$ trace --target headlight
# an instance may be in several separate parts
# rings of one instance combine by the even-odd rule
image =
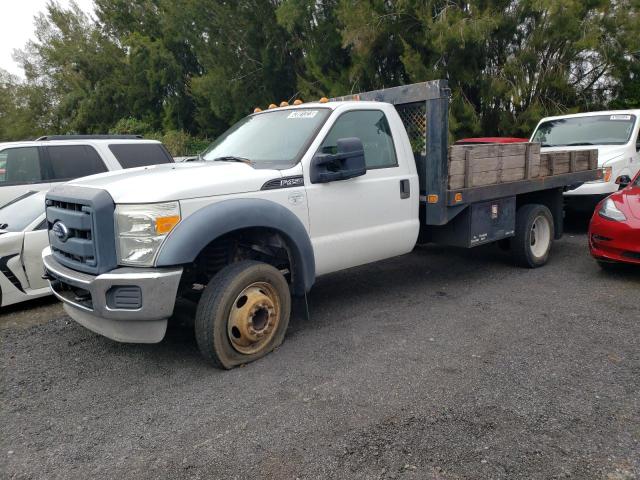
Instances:
[[[599,211],[599,215],[607,219],[615,221],[626,221],[626,216],[616,207],[615,203],[612,199],[608,198],[603,203]]]
[[[117,232],[117,247],[119,264],[138,266],[152,266],[160,247],[168,234],[178,223],[181,219],[178,201],[169,203],[138,205],[117,205],[115,213]]]
[[[612,167],[608,166],[610,167],[603,167],[600,169],[602,173],[602,177],[598,180],[596,181],[600,182],[607,183],[611,180],[612,174]]]

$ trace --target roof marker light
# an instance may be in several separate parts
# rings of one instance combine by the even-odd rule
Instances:
[[[273,103],[271,103],[268,107],[268,109],[273,109],[277,108],[277,105]]]
[[[300,99],[296,99],[293,103],[293,105],[299,105],[303,104],[303,101]]]
[[[289,103],[287,101],[283,101],[280,103],[280,107],[284,107],[289,106]]]
[[[253,112],[256,113],[262,112],[262,109],[259,107],[255,107]]]

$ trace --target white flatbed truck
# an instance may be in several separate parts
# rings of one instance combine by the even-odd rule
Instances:
[[[469,247],[496,241],[509,241],[516,261],[526,267],[539,267],[547,261],[553,240],[562,234],[562,193],[568,186],[598,179],[597,169],[531,179],[528,172],[521,181],[452,190],[448,188],[448,111],[450,94],[446,81],[433,81],[361,94],[332,101],[271,109],[247,116],[218,138],[197,162],[153,166],[92,176],[56,187],[48,193],[46,202],[50,247],[43,251],[46,276],[70,317],[86,327],[119,342],[160,342],[179,297],[196,301],[195,335],[202,354],[219,368],[230,368],[256,360],[282,343],[289,320],[292,296],[305,296],[318,276],[410,252],[420,240]]]

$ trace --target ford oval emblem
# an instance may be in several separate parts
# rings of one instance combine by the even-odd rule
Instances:
[[[69,229],[62,222],[58,221],[53,224],[52,229],[53,234],[62,242],[65,242],[69,237]]]

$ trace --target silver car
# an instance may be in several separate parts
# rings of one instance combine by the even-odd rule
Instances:
[[[29,191],[11,202],[0,209],[0,306],[3,307],[23,301],[51,294],[48,282],[42,278],[43,274],[43,266],[40,252],[48,245],[48,237],[44,206],[46,192]]]

